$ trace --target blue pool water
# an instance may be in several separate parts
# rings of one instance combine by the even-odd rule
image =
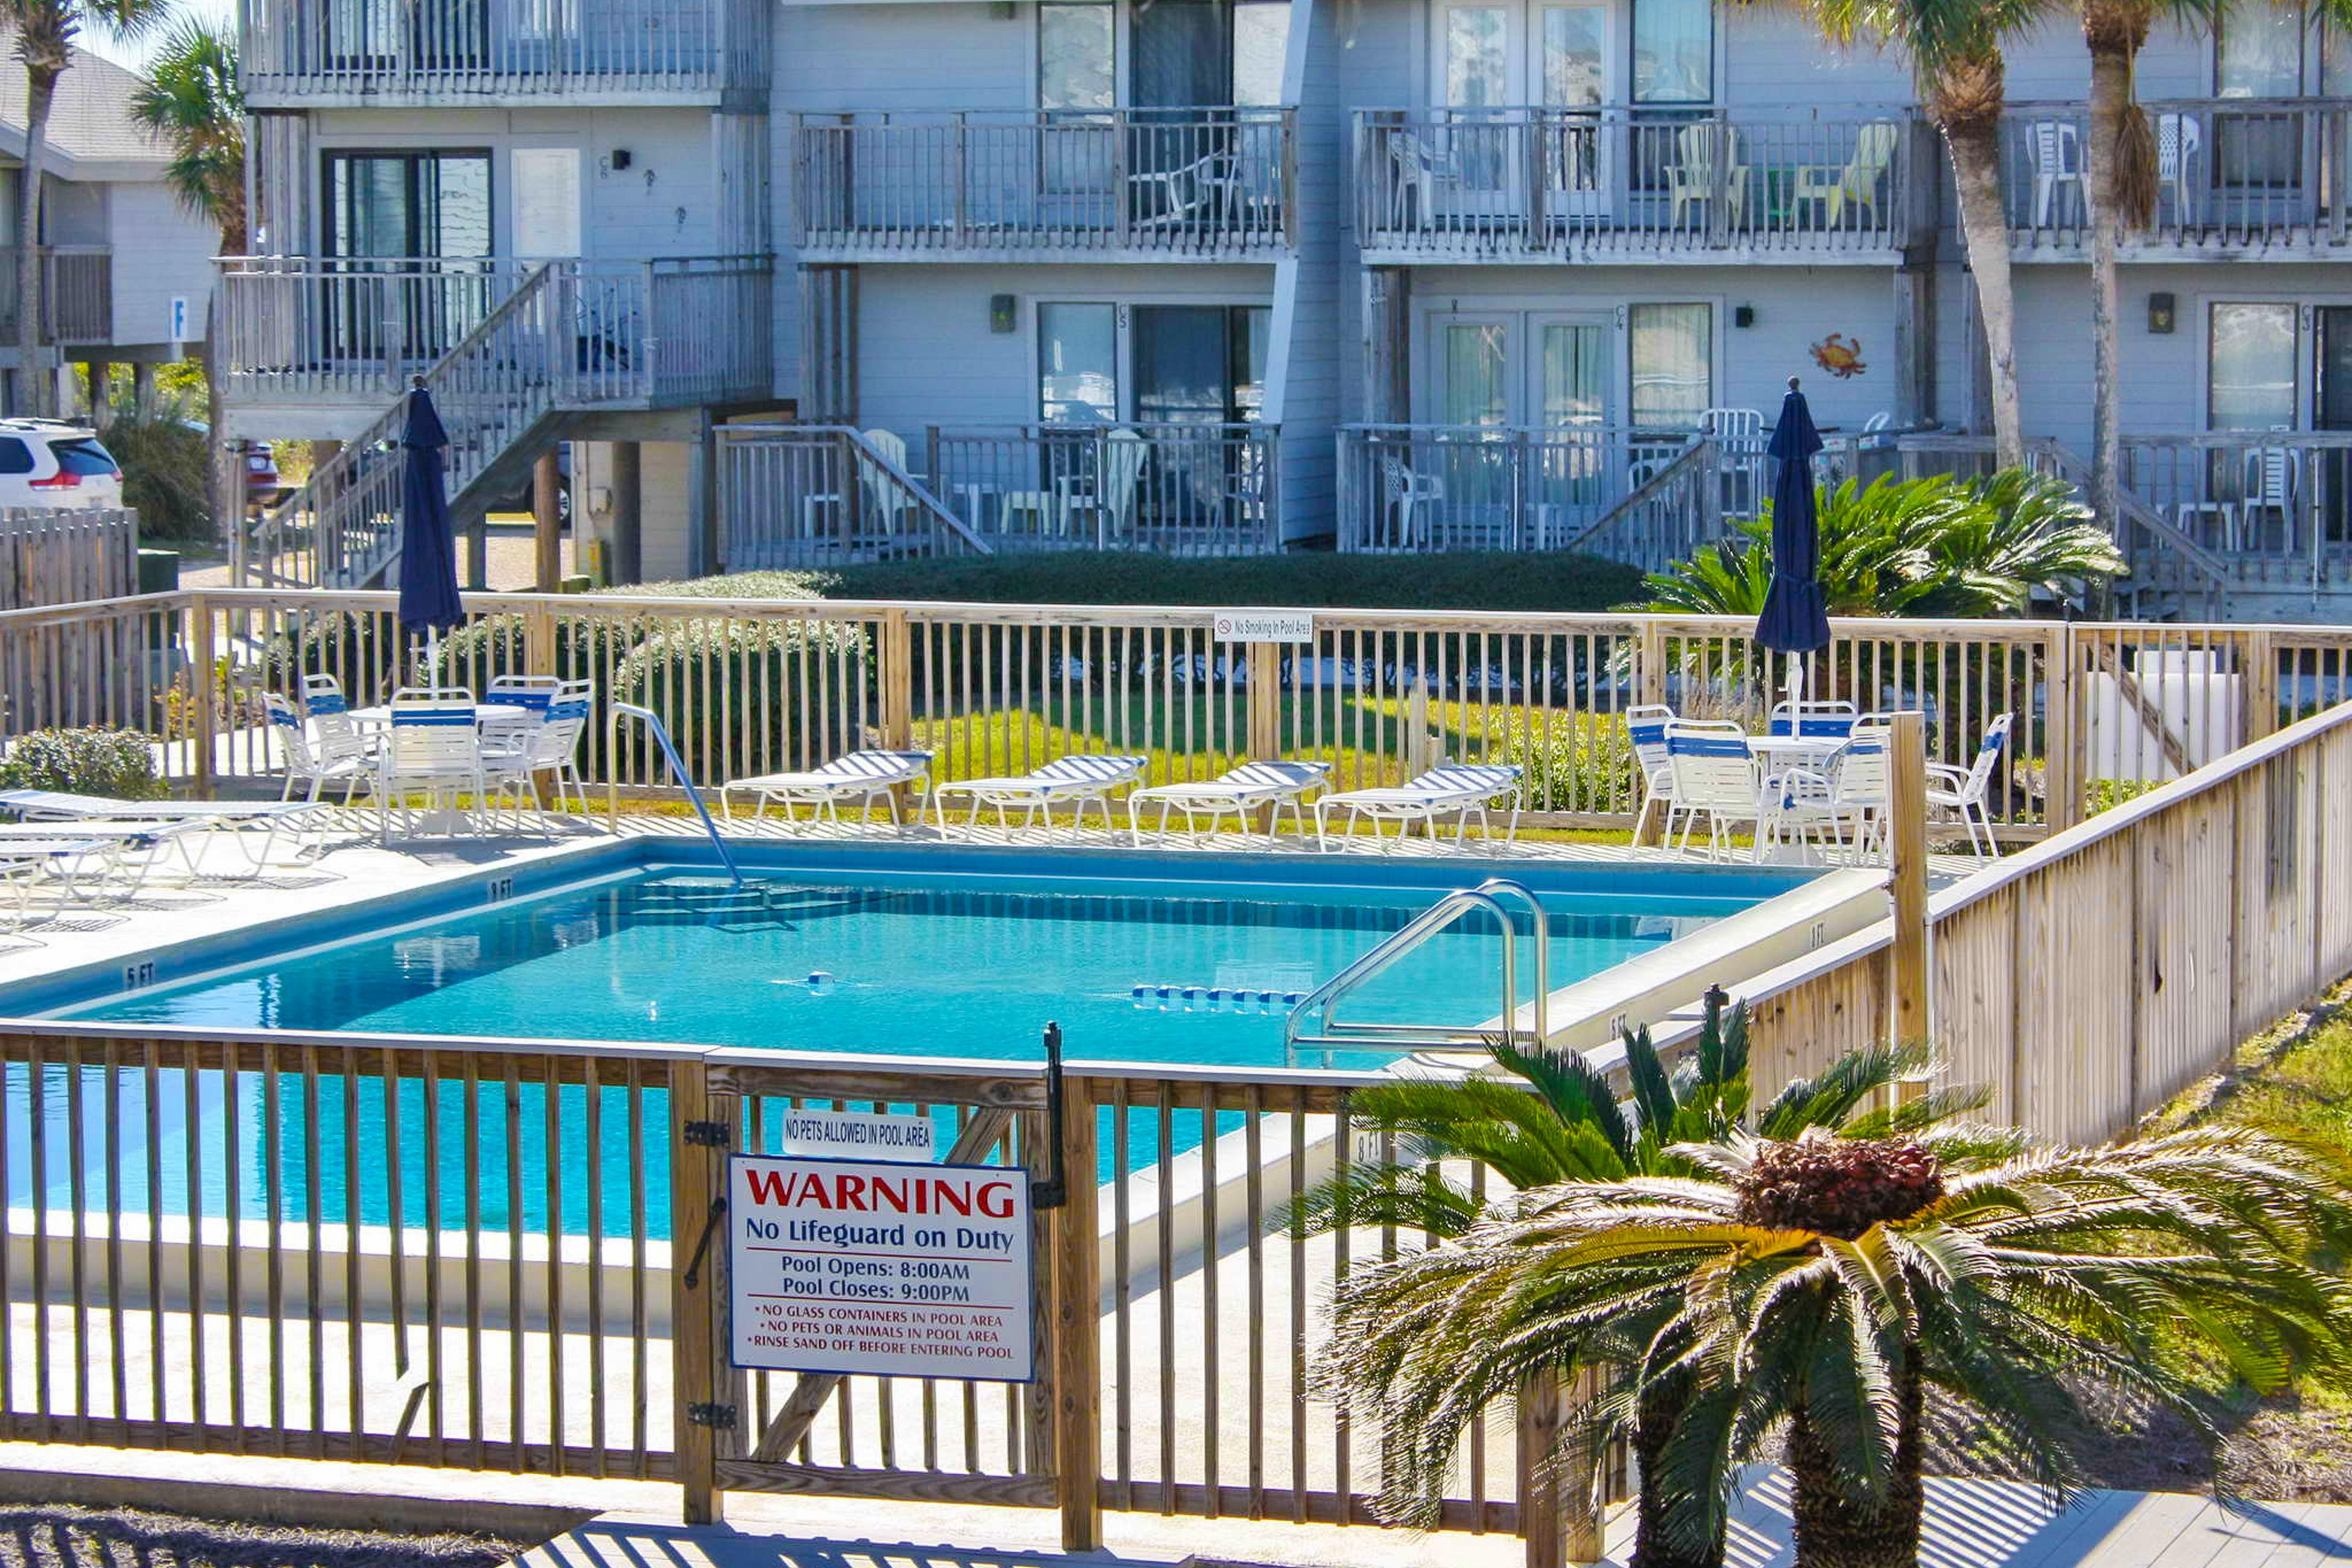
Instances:
[[[233,944],[159,963],[159,984],[130,992],[0,991],[0,1009],[123,1024],[484,1037],[529,1037],[1036,1061],[1044,1023],[1060,1021],[1072,1059],[1279,1066],[1287,997],[1310,991],[1443,895],[1486,874],[1478,868],[1129,857],[1083,861],[1003,854],[841,854],[770,846],[741,890],[688,858],[615,855],[596,874],[463,907],[380,909],[345,927],[303,928],[263,952]],[[202,1212],[265,1217],[273,1186],[299,1221],[315,1193],[325,1222],[444,1224],[628,1235],[641,1204],[647,1235],[667,1231],[666,1110],[658,1094],[636,1100],[644,1127],[633,1140],[627,1093],[607,1089],[592,1110],[583,1087],[560,1088],[551,1129],[543,1086],[404,1081],[389,1108],[379,1081],[299,1073],[198,1076],[194,1169],[185,1135],[189,1085],[176,1071],[160,1073],[152,1117],[137,1074],[120,1082],[111,1116],[86,1091],[81,1135],[91,1155],[108,1135],[125,1142],[123,1205],[184,1213],[193,1185]],[[1549,983],[1583,978],[1795,885],[1792,876],[1552,868],[1535,874],[1550,918]],[[1496,932],[1475,917],[1357,994],[1347,1017],[1475,1025],[1498,1012]],[[1126,1151],[1131,1167],[1200,1142],[1201,1112],[1130,1116]],[[68,1172],[29,1168],[29,1127],[5,1127],[11,1201],[39,1188],[68,1202]],[[65,1118],[63,1068],[49,1068],[39,1088],[16,1066],[6,1087],[23,1115]],[[603,1213],[586,1212],[591,1161],[603,1179]],[[468,1192],[458,1152],[477,1149],[483,1166]],[[1333,1065],[1377,1067],[1388,1058],[1366,1052]]]

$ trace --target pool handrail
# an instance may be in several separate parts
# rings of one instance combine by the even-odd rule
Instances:
[[[1439,1047],[1479,1045],[1496,1031],[1462,1026],[1371,1022],[1343,1024],[1333,1017],[1339,1000],[1453,925],[1465,912],[1481,908],[1496,915],[1502,930],[1500,1033],[1515,1044],[1527,1033],[1538,1049],[1549,1041],[1548,918],[1538,896],[1522,882],[1494,877],[1471,889],[1454,890],[1310,993],[1287,1014],[1285,1025],[1285,1060],[1295,1062],[1301,1050],[1328,1053],[1340,1048],[1372,1047],[1402,1039]],[[1523,900],[1531,915],[1535,980],[1530,1032],[1518,1029],[1517,925],[1502,896]],[[1320,1025],[1315,1035],[1301,1033],[1305,1023],[1320,1008]]]
[[[734,885],[740,889],[745,881],[742,872],[711,816],[696,784],[659,716],[649,709],[616,700],[609,705],[614,725],[624,716],[637,717],[647,725],[694,808]]]

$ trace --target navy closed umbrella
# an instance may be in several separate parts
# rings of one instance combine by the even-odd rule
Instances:
[[[446,488],[443,455],[448,440],[429,393],[418,376],[407,395],[402,437],[403,477],[398,619],[404,631],[425,630],[432,645],[428,658],[436,679],[438,635],[461,624],[464,615],[455,560],[455,542]]]
[[[1831,641],[1823,588],[1819,580],[1820,543],[1811,458],[1825,446],[1811,419],[1808,405],[1792,375],[1767,454],[1777,460],[1773,489],[1772,554],[1773,575],[1754,637],[1763,647],[1795,657],[1824,647]],[[1791,657],[1791,675],[1799,666]]]

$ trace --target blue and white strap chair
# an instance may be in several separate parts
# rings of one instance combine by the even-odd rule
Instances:
[[[1999,853],[1990,817],[1989,796],[1994,768],[2013,728],[2014,713],[2004,711],[1994,718],[1987,727],[1975,757],[1966,770],[1948,763],[1927,763],[1926,800],[1930,811],[1942,810],[1958,816],[1968,833],[1972,852],[1981,857],[1994,857]]]
[[[332,675],[315,673],[302,678],[302,710],[315,755],[334,760],[352,758],[372,760],[382,741],[380,736],[369,733],[353,719],[341,682]]]
[[[1816,767],[1791,769],[1768,785],[1756,852],[1759,861],[1781,843],[1818,836],[1832,856],[1849,856],[1857,865],[1883,858],[1890,842],[1887,827],[1891,804],[1891,731],[1882,726],[1857,725],[1845,743]]]
[[[1087,804],[1099,805],[1107,831],[1117,831],[1109,797],[1114,791],[1139,783],[1150,763],[1149,756],[1073,752],[1024,774],[960,780],[937,785],[932,793],[933,807],[944,830],[946,796],[961,794],[971,801],[969,826],[976,828],[983,805],[995,807],[1001,828],[1010,828],[1008,808],[1017,805],[1024,809],[1024,827],[1040,825],[1053,805],[1070,802],[1074,806],[1074,826],[1083,826]]]
[[[1166,837],[1173,811],[1184,813],[1188,832],[1194,827],[1196,816],[1206,816],[1213,831],[1220,815],[1234,815],[1238,829],[1247,830],[1250,815],[1263,808],[1266,813],[1266,842],[1274,843],[1282,805],[1289,805],[1299,837],[1307,836],[1303,797],[1326,784],[1333,766],[1327,761],[1257,761],[1242,763],[1213,780],[1169,784],[1138,790],[1129,796],[1130,837],[1138,846],[1142,842],[1141,816],[1145,805],[1157,804],[1160,808],[1159,832]]]
[[[276,738],[286,774],[280,799],[291,801],[301,785],[305,803],[316,805],[323,789],[338,784],[343,787],[343,804],[350,805],[359,788],[373,786],[373,763],[365,750],[330,752],[315,743],[302,716],[284,695],[269,690],[262,695],[265,715]]]
[[[1510,808],[1504,840],[1515,839],[1521,806],[1519,785],[1524,772],[1518,764],[1467,764],[1446,761],[1402,784],[1359,789],[1325,795],[1317,802],[1316,831],[1319,847],[1330,848],[1329,820],[1333,811],[1370,822],[1376,845],[1381,842],[1380,823],[1392,819],[1400,825],[1395,842],[1401,844],[1414,822],[1421,823],[1434,840],[1440,816],[1455,817],[1457,843],[1465,838],[1470,816],[1475,812],[1484,836],[1492,837],[1489,803],[1508,796]]]
[[[460,823],[461,797],[470,795],[478,803],[487,795],[473,694],[462,689],[412,688],[396,691],[390,705],[390,728],[377,770],[381,840],[389,841],[394,801],[422,794],[454,832]]]
[[[1850,735],[1860,718],[1855,704],[1846,700],[1806,700],[1795,701],[1783,700],[1775,704],[1769,714],[1768,733],[1775,737],[1843,739]]]
[[[1654,806],[1662,810],[1660,843],[1670,842],[1674,830],[1675,813],[1672,769],[1666,743],[1667,727],[1678,720],[1674,709],[1662,704],[1639,704],[1626,710],[1627,727],[1643,784],[1643,798],[1634,828],[1634,841],[1639,844]]]
[[[1679,721],[1667,725],[1666,743],[1676,805],[1684,813],[1682,836],[1676,847],[1687,850],[1697,820],[1703,814],[1709,823],[1709,858],[1719,858],[1729,847],[1730,832],[1739,823],[1758,824],[1763,810],[1763,776],[1744,731],[1727,721]]]
[[[878,801],[886,805],[893,826],[899,826],[898,795],[903,790],[914,790],[918,822],[932,792],[929,773],[934,753],[927,750],[862,749],[836,757],[814,769],[780,772],[730,780],[719,789],[723,815],[732,819],[732,795],[745,791],[752,795],[755,815],[773,805],[784,808],[788,817],[794,805],[810,805],[813,821],[820,815],[835,826],[841,826],[840,804],[855,800],[869,823],[873,805]]]

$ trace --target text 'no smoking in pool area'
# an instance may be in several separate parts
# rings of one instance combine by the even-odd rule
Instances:
[[[734,1155],[729,1168],[730,1351],[738,1367],[825,1373],[954,1377],[1024,1382],[1033,1378],[1031,1212],[1026,1176],[1017,1168]]]

